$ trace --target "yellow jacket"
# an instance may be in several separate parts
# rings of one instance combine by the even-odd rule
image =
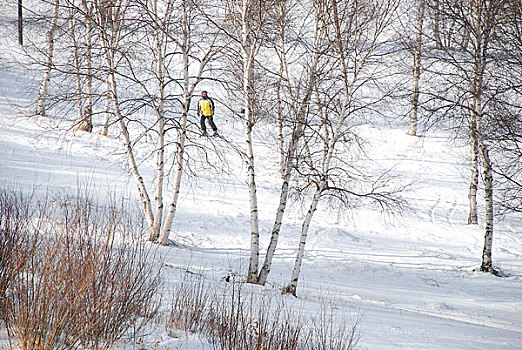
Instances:
[[[199,101],[198,106],[198,115],[208,117],[213,116],[214,112],[214,104],[213,100],[209,97],[204,97]]]

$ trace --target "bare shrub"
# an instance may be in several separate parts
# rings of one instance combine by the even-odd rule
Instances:
[[[172,301],[170,316],[168,322],[168,328],[171,329],[181,330],[185,332],[198,332],[202,326],[204,314],[208,307],[209,297],[210,296],[208,287],[204,282],[203,276],[199,274],[195,275],[190,273],[185,273],[181,282],[177,289]]]
[[[214,349],[227,350],[332,350],[353,350],[357,347],[359,320],[351,322],[346,321],[336,322],[335,310],[331,305],[323,304],[317,315],[311,316],[300,307],[286,304],[283,297],[251,290],[245,290],[245,285],[232,279],[230,283],[215,286],[211,288],[201,275],[186,274],[175,292],[168,328],[204,334]]]
[[[310,333],[304,348],[307,350],[326,350],[335,349],[344,350],[355,349],[360,338],[359,328],[361,320],[357,317],[353,319],[342,318],[338,321],[333,305],[328,303],[322,302],[321,307],[317,314],[310,319]]]
[[[38,218],[34,220],[31,239],[35,248],[34,253],[28,257],[23,270],[14,277],[14,283],[7,294],[12,310],[9,322],[15,332],[21,349],[72,349],[82,347],[94,349],[110,348],[131,329],[135,329],[146,323],[154,316],[159,306],[157,295],[161,282],[159,264],[154,264],[155,252],[151,245],[143,245],[135,238],[144,232],[141,224],[131,219],[122,206],[113,201],[104,207],[96,206],[88,200],[56,198],[52,207],[48,201],[39,205]]]
[[[21,195],[7,189],[3,189],[0,193],[0,319],[5,321],[8,326],[9,311],[13,308],[7,295],[8,288],[12,285],[14,277],[18,275],[25,265],[29,256],[32,255],[33,246],[28,238],[28,228],[30,224],[30,215],[29,202]]]
[[[245,349],[259,350],[268,349],[299,349],[302,325],[300,317],[291,310],[286,308],[281,299],[277,299],[277,303],[268,295],[259,295],[252,292],[243,291],[244,284],[233,281],[222,293],[216,294],[211,303],[207,315],[206,333],[215,349],[230,349],[240,350]]]

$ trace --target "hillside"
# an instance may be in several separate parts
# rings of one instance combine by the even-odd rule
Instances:
[[[370,173],[390,169],[397,184],[408,185],[401,195],[406,204],[403,211],[383,211],[374,202],[358,201],[350,208],[321,202],[311,224],[296,298],[280,294],[289,281],[296,256],[301,227],[312,196],[293,197],[285,215],[272,270],[266,286],[243,285],[245,289],[257,296],[280,301],[309,315],[317,314],[324,304],[332,305],[337,320],[359,319],[359,350],[522,350],[522,216],[518,214],[496,218],[493,246],[493,261],[506,277],[479,272],[484,238],[484,218],[480,216],[478,225],[467,225],[468,198],[467,141],[436,127],[418,137],[407,136],[408,125],[404,119],[392,116],[357,125],[358,132],[366,142],[365,149],[369,161],[360,160]],[[213,349],[201,334],[184,334],[175,338],[165,328],[165,318],[171,307],[171,298],[186,273],[197,275],[218,290],[227,284],[227,276],[244,282],[248,266],[250,239],[250,215],[246,167],[240,156],[244,146],[243,123],[224,106],[224,97],[218,100],[215,121],[223,138],[205,138],[191,134],[194,148],[222,167],[213,167],[202,161],[193,162],[183,178],[179,203],[168,246],[158,248],[164,260],[164,287],[162,313],[149,327],[139,346],[148,349]],[[100,121],[92,133],[74,130],[70,119],[54,115],[52,108],[47,117],[31,116],[41,72],[26,69],[30,64],[12,39],[12,27],[0,27],[2,53],[0,57],[0,186],[40,196],[62,193],[78,194],[78,187],[87,188],[98,199],[114,196],[124,199],[130,207],[140,207],[140,196],[129,170],[118,125],[112,125],[108,137],[99,135]],[[281,181],[277,168],[278,161],[273,139],[266,139],[273,127],[266,121],[255,126],[254,138],[262,259],[268,245],[278,203]],[[150,186],[156,174],[152,154],[155,144],[149,141],[135,145],[141,169]],[[10,348],[3,327],[0,331],[0,349]],[[197,129],[196,111],[191,111],[189,123]],[[135,349],[137,344],[124,343],[118,349]],[[480,206],[484,206],[480,187]],[[174,162],[170,157],[168,172]]]
[[[405,135],[404,125],[399,125],[367,128],[366,133],[372,136],[372,157],[393,166],[403,181],[414,183],[411,191],[404,194],[411,209],[399,216],[384,216],[375,208],[364,207],[347,211],[322,207],[314,219],[307,247],[299,295],[306,308],[315,309],[323,299],[332,303],[345,315],[359,314],[362,318],[360,349],[517,349],[522,345],[522,330],[520,325],[522,274],[522,218],[508,218],[496,224],[494,262],[510,277],[500,278],[474,271],[480,264],[482,244],[482,226],[465,226],[467,200],[465,178],[461,171],[466,148],[437,135],[414,138]],[[134,201],[138,196],[124,165],[117,140],[83,132],[50,130],[50,122],[22,116],[10,98],[25,88],[23,76],[3,74],[0,120],[2,158],[0,168],[2,186],[19,187],[25,191],[74,191],[77,183],[91,183],[101,195],[114,191]],[[162,249],[166,257],[167,289],[173,288],[185,267],[200,271],[212,281],[232,273],[243,274],[248,256],[248,200],[246,188],[241,179],[245,172],[238,159],[230,166],[236,174],[225,179],[205,176],[204,170],[185,184],[172,238],[176,245]],[[287,282],[294,259],[303,210],[295,205],[286,217],[279,249],[268,287],[255,289],[260,293],[276,293]],[[260,172],[259,194],[262,236],[262,249],[266,247],[276,205],[274,187],[279,180],[275,175],[275,161],[266,145],[258,141],[256,151],[263,155],[258,161]],[[222,125],[223,134],[234,142],[240,142],[241,125]],[[171,348],[184,341],[170,339],[160,332],[159,348]],[[199,349],[203,346],[193,339],[181,347]]]

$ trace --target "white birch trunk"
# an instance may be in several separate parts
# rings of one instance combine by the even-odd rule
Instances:
[[[143,179],[139,171],[135,157],[128,129],[120,109],[117,91],[118,91],[115,76],[116,69],[115,60],[115,52],[117,51],[121,33],[118,21],[122,20],[122,13],[117,13],[118,18],[109,18],[111,24],[109,29],[106,25],[107,17],[115,16],[114,11],[126,11],[121,8],[108,8],[106,13],[98,13],[100,23],[104,23],[99,32],[102,42],[106,65],[108,73],[107,79],[108,87],[108,93],[113,106],[114,114],[119,125],[126,151],[129,168],[137,186],[144,210],[144,215],[148,225],[149,232],[153,232],[154,218],[150,198]]]
[[[492,163],[489,154],[489,148],[482,142],[480,142],[480,153],[482,157],[483,165],[484,169],[483,169],[485,193],[485,200],[486,208],[484,245],[482,259],[481,271],[496,273],[495,269],[493,268],[492,255],[492,249],[494,225],[494,213],[493,190],[493,176]]]
[[[280,92],[281,86],[281,80],[280,78],[276,86],[276,118],[277,134],[276,138],[277,146],[279,153],[279,174],[284,178],[285,168],[284,170],[285,164],[284,140],[283,131],[283,123],[282,108],[282,104]]]
[[[284,34],[284,29],[282,29],[280,35],[279,48],[281,56],[279,70],[279,74],[278,79],[276,83],[275,89],[276,99],[276,115],[277,135],[276,139],[279,152],[279,172],[284,179],[285,175],[285,156],[284,147],[283,124],[283,118],[282,114],[283,110],[282,106],[281,87],[283,78],[284,66],[284,60],[283,55],[285,55]]]
[[[478,224],[477,194],[478,189],[479,173],[479,165],[478,160],[479,154],[478,143],[477,116],[473,112],[470,123],[470,130],[469,135],[470,141],[470,167],[471,165],[470,174],[470,180],[468,196],[469,204],[468,224]]]
[[[160,234],[162,224],[164,204],[163,196],[164,180],[164,171],[165,165],[164,161],[165,155],[165,123],[164,116],[161,116],[158,110],[157,133],[158,131],[156,162],[156,176],[155,199],[154,198],[155,208],[153,234],[150,239],[152,241],[156,241]],[[163,105],[162,101],[159,105]]]
[[[84,123],[83,109],[82,102],[82,98],[81,73],[81,61],[79,55],[79,44],[76,38],[75,22],[74,17],[74,13],[73,9],[70,9],[69,21],[70,23],[70,35],[72,40],[73,46],[73,56],[75,72],[76,79],[77,101],[78,117],[78,121],[75,126],[75,129],[82,130],[86,130]]]
[[[301,127],[297,122],[289,145],[288,153],[284,151],[284,144],[282,106],[281,87],[284,75],[286,62],[285,39],[284,27],[281,23],[281,29],[279,33],[279,46],[278,48],[280,56],[279,74],[275,89],[276,97],[276,123],[278,132],[277,135],[277,142],[279,153],[279,172],[283,179],[278,207],[269,245],[265,257],[264,262],[257,278],[257,284],[265,285],[270,272],[274,254],[277,247],[279,237],[288,198],[290,177],[292,173],[292,165],[295,151],[297,147],[297,143],[299,136],[299,131],[295,130]]]
[[[171,230],[173,221],[176,213],[181,185],[181,181],[184,167],[184,160],[187,126],[188,109],[186,107],[190,104],[184,96],[185,104],[182,113],[180,136],[178,141],[179,143],[176,155],[176,173],[174,181],[174,186],[172,192],[172,198],[169,205],[169,209],[166,215],[162,230],[158,242],[161,245],[167,245]]]
[[[149,231],[153,230],[154,219],[150,200],[143,178],[140,173],[135,158],[128,130],[120,110],[117,94],[117,89],[115,77],[112,69],[109,75],[109,79],[110,95],[113,106],[115,116],[120,126],[120,129],[123,137],[124,145],[127,155],[129,167],[132,174],[137,185],[140,196],[144,209],[145,217],[149,226]]]
[[[309,229],[313,216],[315,213],[323,192],[326,191],[328,186],[327,179],[328,170],[330,167],[336,143],[335,139],[335,135],[339,135],[338,134],[346,117],[343,113],[342,117],[339,121],[334,132],[334,139],[328,146],[322,162],[322,174],[313,197],[311,204],[304,221],[302,227],[301,235],[297,255],[289,285],[283,289],[282,294],[291,294],[296,297],[297,284],[304,256],[305,246]],[[324,140],[328,139],[328,132],[327,128],[323,128],[325,133]]]
[[[178,145],[176,153],[176,173],[173,186],[172,197],[159,239],[159,244],[163,245],[167,245],[176,211],[180,192],[182,176],[184,167],[184,160],[187,129],[187,122],[191,96],[191,92],[189,89],[189,67],[190,39],[187,9],[188,4],[183,0],[183,41],[182,47],[183,55],[184,83],[183,86],[183,93],[182,114],[180,128],[180,132],[178,140]],[[201,70],[198,76],[200,76]]]
[[[489,150],[485,142],[484,133],[488,130],[481,130],[484,116],[483,105],[484,90],[486,86],[484,77],[489,54],[488,52],[490,39],[495,33],[497,27],[501,25],[501,21],[497,21],[497,16],[502,16],[502,2],[491,2],[485,7],[480,3],[469,2],[469,12],[467,22],[470,26],[463,35],[474,34],[470,39],[475,41],[472,44],[474,63],[470,81],[471,109],[470,137],[472,157],[472,177],[470,187],[470,208],[469,223],[477,223],[476,210],[476,196],[478,180],[478,159],[480,154],[482,161],[485,192],[485,230],[484,245],[482,257],[481,271],[499,274],[493,267],[492,258],[492,249],[494,225],[493,178],[493,165],[489,155]]]
[[[418,0],[417,26],[416,41],[414,49],[413,81],[413,91],[411,103],[410,122],[410,126],[408,134],[412,136],[416,136],[417,134],[418,114],[419,98],[419,88],[421,72],[421,61],[422,45],[423,25],[425,4],[425,0]]]
[[[106,80],[107,92],[105,98],[105,110],[104,115],[105,113],[105,118],[101,135],[106,136],[108,136],[108,134],[110,119],[111,114],[110,111],[111,100],[109,90],[110,92],[109,85],[109,80],[108,76]]]
[[[268,276],[270,272],[274,254],[277,247],[279,237],[287,202],[289,191],[289,185],[293,167],[293,163],[299,142],[302,138],[304,125],[305,122],[303,117],[315,84],[315,79],[316,69],[318,62],[318,55],[316,54],[311,65],[310,74],[307,89],[299,108],[295,113],[295,123],[294,130],[291,137],[285,157],[284,172],[283,182],[280,195],[280,199],[272,232],[270,241],[262,268],[258,277],[257,283],[263,285],[266,283]]]
[[[435,43],[437,49],[442,49],[443,46],[442,43],[440,32],[441,17],[439,5],[439,1],[434,1],[435,5],[434,22],[434,28],[433,28]]]
[[[306,242],[308,233],[313,216],[317,209],[322,193],[326,187],[326,183],[322,180],[315,191],[313,199],[302,226],[301,235],[296,260],[294,264],[294,268],[291,277],[290,282],[284,289],[282,293],[285,294],[290,294],[296,297],[296,293],[301,267],[303,262]]]
[[[301,125],[297,125],[298,130],[294,134],[290,143],[290,148],[287,153],[286,160],[284,167],[284,176],[280,196],[279,206],[278,207],[269,245],[262,268],[257,279],[257,283],[263,285],[266,283],[268,276],[270,272],[273,259],[277,246],[284,214],[286,208],[289,191],[289,185],[292,172],[292,165],[294,157],[301,131]]]
[[[55,0],[54,3],[53,15],[52,17],[51,24],[46,36],[47,43],[46,58],[45,68],[42,82],[40,86],[38,99],[37,104],[36,114],[42,116],[46,115],[46,111],[48,92],[49,83],[50,83],[52,67],[54,51],[54,40],[55,34],[57,30],[57,24],[59,12],[59,0]]]
[[[92,6],[86,3],[85,8],[87,12],[87,15],[85,19],[86,23],[86,50],[85,57],[87,74],[86,81],[86,95],[84,111],[84,116],[85,120],[88,125],[89,132],[92,132],[93,128],[92,112],[93,100],[93,93],[92,89],[93,81],[93,73],[92,50],[92,45],[93,25],[91,15],[92,17],[93,10]]]
[[[156,73],[158,81],[157,83],[158,103],[156,107],[157,121],[157,132],[158,134],[156,154],[156,178],[155,201],[155,205],[154,224],[150,240],[155,241],[159,238],[162,224],[164,203],[163,202],[164,172],[165,164],[164,165],[165,151],[165,122],[164,99],[164,79],[165,75],[164,60],[164,50],[162,44],[162,33],[155,23],[154,27],[156,63]],[[157,0],[153,0],[153,15],[158,18]]]
[[[333,20],[336,27],[336,34],[335,47],[338,61],[341,68],[340,74],[343,85],[342,108],[338,116],[338,119],[332,131],[327,125],[332,125],[334,121],[331,117],[320,112],[322,124],[323,156],[320,172],[317,176],[318,178],[317,187],[308,211],[302,226],[302,230],[296,259],[290,282],[283,290],[282,293],[296,295],[297,286],[301,268],[303,261],[307,236],[311,222],[323,193],[328,190],[328,176],[337,142],[342,136],[342,131],[345,126],[345,122],[351,114],[351,103],[352,91],[348,73],[350,70],[346,62],[346,53],[343,45],[340,24],[341,18],[338,13],[336,3],[332,8],[332,13],[327,15],[334,19]],[[317,27],[315,35],[315,47],[321,47],[321,39],[324,33],[321,32],[324,28]],[[367,61],[369,53],[363,56],[358,68],[360,71]],[[353,76],[352,79],[357,79],[358,70],[352,72]],[[315,15],[322,18],[326,13],[321,12]],[[317,85],[314,83],[313,87],[317,89]]]
[[[486,66],[486,59],[485,54],[487,51],[488,42],[487,37],[483,32],[482,24],[480,16],[475,16],[471,14],[470,22],[472,26],[476,31],[476,40],[473,55],[474,61],[469,90],[471,97],[470,114],[470,128],[469,132],[470,138],[471,174],[468,197],[469,199],[469,209],[468,224],[478,224],[477,195],[479,176],[479,140],[481,137],[482,100],[484,85],[483,79]]]
[[[259,259],[259,235],[258,212],[257,190],[256,185],[255,178],[254,155],[252,141],[252,117],[250,109],[251,108],[250,104],[246,100],[250,98],[246,95],[245,100],[245,125],[246,162],[247,170],[247,182],[249,190],[250,214],[251,246],[251,250],[247,280],[250,283],[256,283],[257,279]],[[245,86],[245,90],[250,89],[250,86]]]
[[[259,262],[259,231],[257,191],[255,179],[254,153],[252,141],[252,133],[254,122],[252,113],[253,109],[253,64],[255,49],[251,43],[248,10],[251,5],[249,0],[242,0],[241,11],[241,21],[242,25],[241,32],[241,41],[243,60],[243,99],[244,111],[245,133],[245,159],[247,170],[247,183],[249,191],[250,215],[250,229],[251,237],[249,265],[247,279],[247,283],[257,283],[258,268]]]

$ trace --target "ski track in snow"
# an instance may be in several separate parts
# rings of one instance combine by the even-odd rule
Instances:
[[[430,210],[430,217],[431,223],[435,224],[436,222],[436,217],[435,212],[438,206],[440,205],[441,201],[442,200],[440,195],[437,195],[437,199],[436,199],[434,204]]]
[[[446,219],[447,223],[451,225],[452,226],[454,225],[453,220],[452,218],[456,211],[457,205],[457,201],[455,200],[454,199],[451,205],[451,209],[447,212]]]

